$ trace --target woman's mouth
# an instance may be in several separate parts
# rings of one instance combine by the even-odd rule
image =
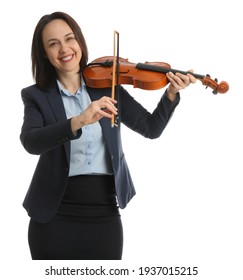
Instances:
[[[70,55],[60,58],[63,62],[69,62],[73,57],[73,55]]]

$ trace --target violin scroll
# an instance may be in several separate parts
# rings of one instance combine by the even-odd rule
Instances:
[[[206,85],[206,88],[211,87],[209,88],[213,89],[213,94],[221,93],[222,94],[226,93],[228,91],[229,87],[228,83],[225,81],[223,81],[218,84],[218,80],[216,79],[214,79],[214,80],[209,77],[211,76],[207,74],[207,75],[202,78],[199,78],[203,85]]]

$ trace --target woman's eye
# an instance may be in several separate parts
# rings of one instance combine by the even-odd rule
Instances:
[[[53,42],[49,44],[49,47],[52,47],[57,45],[57,42]]]

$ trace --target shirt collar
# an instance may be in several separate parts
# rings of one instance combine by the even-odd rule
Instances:
[[[68,96],[73,96],[73,94],[63,87],[63,86],[59,80],[57,80],[57,83],[59,91],[62,94],[64,94]],[[82,80],[81,84],[78,90],[77,91],[76,95],[80,95],[85,88],[86,86],[84,81]]]

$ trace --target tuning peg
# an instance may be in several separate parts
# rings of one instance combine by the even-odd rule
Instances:
[[[206,77],[210,78],[210,75],[208,74],[206,74]],[[209,88],[208,87],[208,85],[207,85],[205,89]]]

